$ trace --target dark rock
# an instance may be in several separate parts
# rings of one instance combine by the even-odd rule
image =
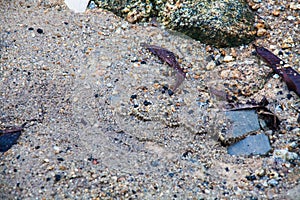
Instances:
[[[40,35],[41,34],[43,33],[43,29],[38,28],[37,31]]]
[[[255,38],[256,31],[255,33],[253,26],[254,22],[254,15],[246,3],[238,0],[216,0],[212,1],[202,0],[197,0],[195,1],[188,1],[172,8],[172,10],[165,10],[159,13],[164,17],[162,19],[166,27],[183,33],[191,37],[204,43],[213,45],[219,47],[237,46],[249,43]]]
[[[254,21],[254,14],[249,8],[246,2],[241,0],[216,0],[212,1],[204,0],[188,0],[183,2],[164,0],[165,1],[156,0],[152,1],[140,0],[131,0],[125,1],[117,0],[115,1],[103,0],[96,1],[99,7],[109,10],[133,23],[144,21],[148,21],[152,18],[155,17],[157,21],[165,25],[167,28],[181,32],[191,37],[204,43],[213,45],[219,47],[237,46],[249,43],[255,38],[256,32],[253,27]]]
[[[259,134],[257,135],[249,136],[242,140],[228,147],[228,153],[231,155],[264,155],[270,151],[271,149],[270,143],[268,137],[264,134]]]
[[[62,176],[59,174],[55,174],[55,181],[57,182],[61,180]]]

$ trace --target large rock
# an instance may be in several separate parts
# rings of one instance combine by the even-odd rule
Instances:
[[[129,0],[125,1],[117,0],[98,0],[97,3],[100,7],[110,10],[116,14],[125,18],[130,22],[146,21],[153,17],[156,17],[158,21],[162,23],[170,29],[176,30],[204,43],[214,45],[218,47],[238,46],[242,44],[246,44],[252,41],[255,37],[256,32],[253,27],[254,19],[254,15],[244,1],[238,0],[187,0],[183,1],[161,0]]]

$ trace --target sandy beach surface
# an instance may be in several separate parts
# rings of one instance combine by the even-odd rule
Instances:
[[[1,23],[0,30],[0,128],[19,126],[29,120],[36,119],[27,125],[17,143],[8,151],[0,154],[0,199],[253,199],[300,199],[299,138],[300,134],[299,121],[300,102],[297,94],[289,91],[285,83],[263,62],[257,59],[252,45],[219,49],[206,45],[182,35],[150,24],[131,24],[109,12],[99,9],[90,10],[80,14],[73,13],[64,4],[48,1],[19,1],[1,1],[0,8]],[[218,135],[224,124],[222,105],[227,103],[211,95],[211,87],[230,93],[242,104],[251,99],[259,101],[265,96],[270,103],[268,108],[281,122],[277,131],[265,131],[273,149],[265,156],[231,156],[218,140]],[[266,47],[299,72],[300,53],[299,49],[300,33],[299,2],[289,1],[263,1],[259,4],[257,24],[260,36],[253,43]],[[141,43],[159,45],[178,55],[181,66],[187,73],[187,78],[171,97],[165,89],[173,84],[175,79],[174,71],[142,47]],[[274,157],[274,150],[288,151],[293,158],[285,156],[279,160]],[[212,61],[212,56],[218,60],[218,64]]]

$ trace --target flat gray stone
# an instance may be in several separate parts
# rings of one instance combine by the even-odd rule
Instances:
[[[228,153],[231,155],[264,155],[270,151],[271,149],[269,138],[264,134],[259,134],[257,135],[249,136],[242,140],[228,147]]]
[[[225,114],[227,118],[232,124],[231,130],[229,130],[229,137],[233,137],[234,138],[243,136],[249,134],[250,132],[254,132],[260,130],[260,127],[257,114],[256,114],[255,110],[242,110],[238,111],[231,111],[225,112]]]

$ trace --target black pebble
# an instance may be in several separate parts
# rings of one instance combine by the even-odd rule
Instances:
[[[141,64],[146,64],[146,61],[141,61]]]
[[[287,98],[290,100],[293,96],[291,94],[287,94]]]
[[[35,29],[33,27],[29,27],[28,30],[31,31]]]
[[[37,31],[40,35],[41,34],[43,33],[43,29],[38,28]]]
[[[216,66],[218,66],[222,64],[219,60],[216,60],[215,62]]]
[[[174,93],[171,89],[168,89],[168,93],[171,97]]]
[[[250,181],[256,180],[256,176],[254,175],[249,175],[251,176],[246,176],[246,179]]]
[[[56,174],[55,176],[55,180],[56,182],[60,181],[62,177],[61,176],[60,174]]]
[[[99,94],[95,94],[94,97],[97,98],[99,97]]]
[[[146,100],[142,103],[146,106],[153,104],[152,103]]]
[[[70,24],[68,22],[64,22],[65,26],[66,25]]]
[[[58,161],[64,161],[64,159],[62,158],[57,158]]]
[[[135,95],[134,93],[133,96],[132,94],[130,98],[132,99],[136,99],[137,97],[136,93]]]

